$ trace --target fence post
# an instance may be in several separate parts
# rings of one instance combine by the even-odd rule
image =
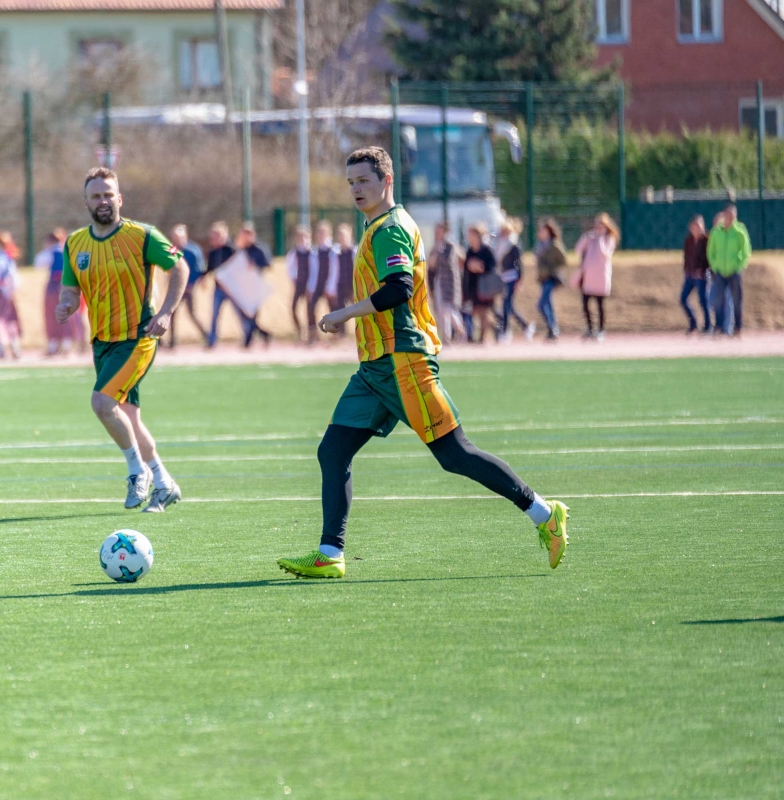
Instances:
[[[250,115],[250,87],[245,87],[243,94],[242,146],[243,154],[243,219],[246,221],[253,221],[252,186],[252,163]]]
[[[391,81],[392,125],[392,153],[394,177],[394,199],[396,203],[402,203],[402,169],[400,127],[398,114],[399,98],[399,85],[397,77],[393,77]]]
[[[24,141],[25,165],[25,193],[26,245],[27,264],[32,264],[35,253],[34,208],[33,179],[33,162],[32,103],[31,92],[27,89],[23,95]]]
[[[529,249],[534,249],[536,238],[536,214],[534,193],[535,189],[534,158],[534,143],[533,139],[534,117],[534,99],[533,95],[534,85],[530,81],[526,83],[526,125],[527,147],[527,182],[528,230]]]
[[[441,162],[443,220],[448,226],[449,222],[448,212],[449,208],[448,193],[448,177],[447,172],[448,168],[447,145],[447,118],[448,96],[448,84],[444,81],[441,85],[441,95],[440,99],[441,103],[442,125]]]
[[[618,165],[619,171],[619,193],[618,197],[619,201],[621,232],[621,244],[623,240],[623,235],[625,223],[625,205],[627,197],[626,176],[625,126],[625,88],[622,83],[618,88],[618,153],[619,161]]]
[[[102,130],[102,143],[106,150],[107,165],[111,162],[108,162],[111,145],[112,134],[111,123],[111,93],[107,90],[103,95],[103,107]]]
[[[758,80],[756,90],[757,114],[758,176],[758,194],[760,214],[760,226],[761,230],[760,249],[766,249],[766,213],[764,197],[764,148],[765,126],[763,96],[763,84],[761,80]]]
[[[276,207],[273,211],[274,247],[276,256],[283,256],[286,252],[286,230],[285,219],[286,213],[284,208],[280,207]]]

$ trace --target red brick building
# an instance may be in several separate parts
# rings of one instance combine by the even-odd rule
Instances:
[[[784,0],[596,0],[599,50],[598,65],[606,65],[617,59],[620,63],[620,74],[630,87],[629,123],[636,128],[680,130],[684,126],[691,129],[737,129],[743,125],[756,125],[756,81],[762,79],[764,90],[765,125],[768,135],[784,137]]]

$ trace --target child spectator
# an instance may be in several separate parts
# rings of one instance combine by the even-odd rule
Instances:
[[[297,332],[298,340],[302,340],[302,327],[298,317],[297,310],[300,300],[304,299],[307,316],[308,343],[312,342],[315,333],[316,325],[314,310],[311,306],[309,288],[311,281],[311,274],[316,268],[314,253],[311,248],[311,233],[309,228],[305,226],[298,226],[295,230],[295,247],[287,253],[287,267],[289,276],[294,284],[294,293],[291,310],[294,324]]]
[[[485,294],[480,293],[480,276],[494,272],[496,265],[496,259],[491,249],[486,243],[487,230],[483,223],[478,223],[468,228],[467,235],[469,247],[466,252],[465,261],[464,286],[464,301],[463,313],[469,342],[476,343],[473,335],[474,327],[474,317],[478,315],[480,326],[480,334],[479,343],[483,343],[489,323],[489,313],[492,307],[492,298]]]
[[[18,277],[16,263],[9,253],[7,248],[9,243],[13,246],[13,239],[4,239],[0,234],[0,358],[5,358],[5,348],[9,345],[13,358],[18,359],[21,355],[20,342],[21,330],[16,307],[14,301],[14,296],[18,286]],[[11,248],[12,253],[18,251]]]
[[[552,294],[554,290],[563,284],[566,261],[566,254],[561,235],[561,230],[553,216],[540,220],[537,232],[537,243],[535,249],[537,261],[538,279],[541,285],[541,295],[538,304],[538,308],[545,320],[548,330],[547,339],[552,341],[559,337],[559,329],[555,311],[552,301]]]
[[[596,338],[601,342],[604,338],[605,324],[604,299],[611,294],[612,266],[612,257],[620,238],[620,232],[610,215],[603,212],[595,218],[593,230],[583,235],[577,243],[575,251],[581,259],[581,266],[572,283],[582,289],[583,309],[587,326],[582,338]],[[594,331],[589,304],[591,299],[595,299],[598,310],[598,329]]]
[[[335,310],[336,306],[335,288],[338,269],[338,248],[333,244],[331,223],[326,220],[320,220],[315,228],[316,245],[314,249],[315,263],[315,270],[311,272],[310,281],[309,316],[315,319],[315,312],[317,304],[322,297],[326,297],[330,311]],[[311,339],[315,338],[315,329],[310,334]]]
[[[694,289],[697,289],[700,305],[702,309],[704,322],[703,327],[703,333],[708,334],[712,329],[707,290],[710,271],[707,252],[708,238],[705,227],[705,222],[702,215],[695,215],[689,223],[689,231],[684,244],[684,281],[680,301],[690,323],[686,334],[690,334],[698,328],[697,320],[689,303],[689,297]]]
[[[336,235],[338,246],[338,267],[333,294],[337,308],[342,308],[352,303],[354,294],[353,283],[354,260],[358,249],[354,241],[352,227],[344,222],[336,228]]]
[[[453,342],[456,334],[463,338],[465,329],[460,311],[462,294],[460,256],[457,245],[448,237],[448,227],[442,222],[435,225],[435,242],[428,258],[428,272],[431,284],[430,289],[440,338],[445,343]]]
[[[510,318],[515,320],[521,328],[529,341],[533,338],[536,328],[535,324],[527,322],[514,308],[514,295],[521,279],[523,270],[522,251],[519,245],[519,236],[522,229],[521,220],[506,218],[500,227],[499,232],[495,245],[494,252],[504,286],[502,313],[500,320],[499,341],[510,342],[512,338],[510,323]]]

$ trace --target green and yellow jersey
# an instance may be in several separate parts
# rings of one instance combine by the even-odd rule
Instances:
[[[375,293],[390,274],[404,272],[412,275],[414,287],[412,298],[407,303],[386,311],[375,313],[357,320],[356,335],[360,362],[372,361],[393,353],[421,353],[433,356],[439,352],[441,346],[435,322],[428,305],[426,279],[426,257],[419,229],[414,221],[401,205],[397,205],[367,224],[355,257],[353,281],[355,302],[359,302]]]
[[[90,226],[77,230],[68,237],[64,250],[63,286],[79,287],[87,303],[92,340],[115,342],[138,339],[154,314],[153,301],[154,266],[169,271],[183,256],[155,227],[124,219],[113,233],[103,238],[95,237]]]

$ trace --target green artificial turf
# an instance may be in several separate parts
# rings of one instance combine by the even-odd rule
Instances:
[[[543,496],[564,496],[571,509],[571,546],[562,567],[551,572],[528,519],[466,480],[442,473],[418,440],[402,428],[357,456],[345,580],[316,583],[295,580],[277,570],[276,557],[303,554],[318,542],[320,518],[317,442],[352,367],[156,368],[142,386],[143,408],[163,458],[182,486],[185,502],[158,516],[122,512],[124,464],[89,410],[90,373],[78,369],[0,370],[0,797],[4,800],[142,798],[196,800],[416,798],[426,800],[542,798],[779,798],[784,784],[783,556],[780,494],[726,494],[784,491],[784,361],[759,359],[592,363],[443,364],[443,378],[475,443],[504,456]],[[154,544],[157,560],[139,585],[114,585],[101,572],[96,551],[105,536],[119,527],[139,528]]]

